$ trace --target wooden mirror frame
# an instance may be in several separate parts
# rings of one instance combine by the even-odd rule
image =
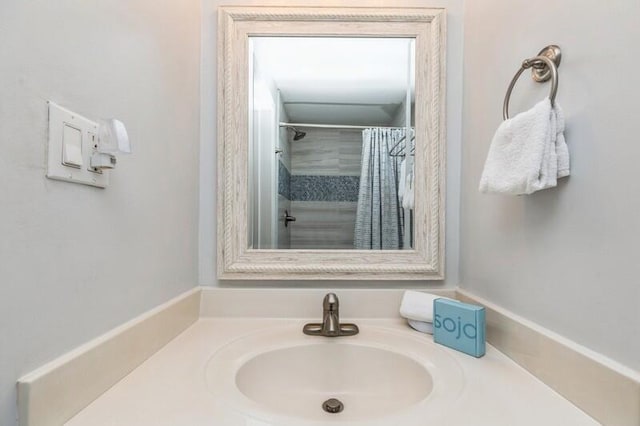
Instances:
[[[445,49],[446,21],[444,9],[420,8],[323,8],[301,7],[219,7],[217,156],[218,178],[217,213],[217,273],[219,279],[292,280],[407,280],[444,279],[444,240],[445,158],[446,125],[445,114]],[[393,37],[415,37],[416,64],[415,77],[415,127],[416,134],[415,175],[414,248],[405,250],[334,250],[254,249],[248,247],[248,155],[249,151],[248,94],[249,73],[248,37],[253,36],[315,36]]]

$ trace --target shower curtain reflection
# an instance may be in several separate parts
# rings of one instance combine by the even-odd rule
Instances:
[[[405,215],[399,200],[398,193],[401,156],[392,156],[390,151],[399,144],[404,144],[405,130],[394,128],[372,128],[363,130],[362,161],[354,241],[355,249],[402,249],[405,231],[404,220]],[[408,155],[410,149],[404,149]]]

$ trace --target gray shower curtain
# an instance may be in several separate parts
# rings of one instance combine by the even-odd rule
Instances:
[[[398,165],[397,157],[391,157],[389,150],[404,136],[405,131],[400,129],[380,128],[372,128],[363,130],[362,161],[354,240],[355,249],[402,249],[402,229],[397,189]]]

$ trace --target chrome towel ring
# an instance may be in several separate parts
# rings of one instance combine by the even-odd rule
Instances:
[[[537,82],[545,82],[551,79],[551,88],[549,97],[552,105],[554,105],[558,87],[558,74],[557,67],[559,66],[561,58],[561,51],[559,47],[555,45],[551,45],[546,47],[534,57],[529,59],[525,59],[508,86],[503,105],[503,120],[509,119],[509,115],[508,110],[510,97],[513,89],[518,79],[525,70],[531,68],[532,70],[532,78]]]

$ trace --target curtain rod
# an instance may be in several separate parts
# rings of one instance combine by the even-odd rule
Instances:
[[[380,127],[394,129],[406,129],[406,127],[400,127],[378,126],[368,126],[346,125],[323,124],[301,123],[295,123],[279,122],[280,127],[290,127],[313,128],[341,129],[347,129],[362,130],[372,128]]]

